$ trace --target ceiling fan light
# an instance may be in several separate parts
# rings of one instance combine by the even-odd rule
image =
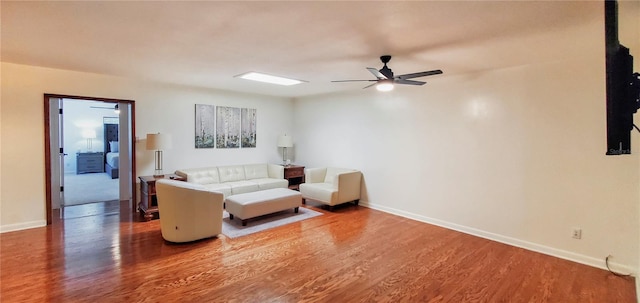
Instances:
[[[386,81],[382,81],[376,85],[376,89],[379,91],[385,92],[390,91],[394,89],[394,87],[393,83]]]
[[[235,76],[243,79],[257,81],[267,83],[287,86],[299,84],[304,83],[305,81],[287,78],[276,76],[260,73],[254,72],[250,72]]]

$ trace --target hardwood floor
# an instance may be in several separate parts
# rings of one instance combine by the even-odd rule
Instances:
[[[109,202],[82,209],[84,205],[65,208],[64,218],[48,227],[0,234],[0,302],[636,302],[634,280],[615,276],[605,271],[361,207],[338,207],[332,212],[321,210],[324,215],[248,236],[232,239],[223,236],[187,244],[170,244],[162,239],[158,220],[147,222],[116,202]]]

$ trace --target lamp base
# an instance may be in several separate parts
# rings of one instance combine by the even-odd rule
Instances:
[[[152,175],[156,178],[159,178],[164,177],[162,162],[163,162],[163,156],[162,151],[158,150],[156,150],[155,153],[155,166],[154,175]]]
[[[165,176],[165,174],[164,174],[162,169],[156,169],[154,172],[153,177],[157,178],[161,178]]]

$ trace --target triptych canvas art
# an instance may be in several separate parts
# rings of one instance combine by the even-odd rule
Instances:
[[[257,117],[257,113],[256,109],[229,107],[200,104],[195,104],[195,148],[256,148]]]

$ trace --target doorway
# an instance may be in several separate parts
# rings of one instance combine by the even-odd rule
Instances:
[[[62,159],[64,162],[62,168],[64,172],[62,183],[61,208],[70,206],[107,201],[120,200],[119,179],[118,171],[119,165],[119,109],[114,104],[99,101],[66,99],[61,99],[63,114],[61,139],[64,152]],[[52,208],[56,209],[55,203]]]
[[[123,201],[128,203],[119,203],[135,211],[135,157],[135,103],[131,100],[127,100],[74,96],[45,94],[45,148],[47,224],[51,224],[54,211],[68,206],[108,200]],[[94,190],[84,190],[94,185]]]

